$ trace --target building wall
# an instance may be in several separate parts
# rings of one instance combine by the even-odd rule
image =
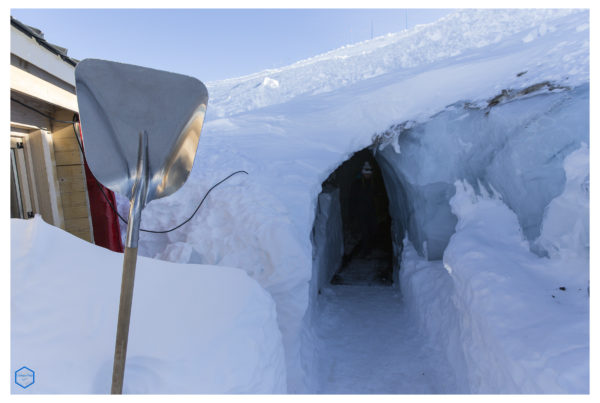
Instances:
[[[52,134],[54,146],[54,153],[63,211],[64,219],[64,229],[77,236],[92,242],[93,235],[85,175],[82,157],[72,125],[67,125],[56,129]]]
[[[93,231],[82,156],[71,124],[58,123],[15,102],[11,102],[11,145],[21,141],[27,158],[26,172],[20,172],[21,176],[29,179],[33,213],[42,215],[44,220],[83,239],[93,242]],[[11,54],[11,97],[57,120],[71,121],[77,109],[75,89],[72,85],[57,78],[14,54]]]

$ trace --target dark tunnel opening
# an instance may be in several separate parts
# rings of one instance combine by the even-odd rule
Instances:
[[[349,159],[340,165],[322,184],[324,191],[338,188],[343,236],[343,255],[339,267],[331,279],[331,284],[350,285],[393,285],[393,270],[394,252],[392,242],[391,225],[392,221],[389,212],[389,201],[380,168],[369,147],[357,152]]]

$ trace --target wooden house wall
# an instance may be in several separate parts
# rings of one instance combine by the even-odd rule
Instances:
[[[72,234],[93,243],[93,230],[82,157],[80,152],[72,125],[57,123],[14,102],[11,102],[11,136],[21,136],[31,160],[30,169],[35,186],[38,205],[34,212],[41,214],[45,221],[64,229]],[[11,90],[11,97],[31,106],[56,119],[70,121],[73,117],[73,112],[52,105],[48,103]]]

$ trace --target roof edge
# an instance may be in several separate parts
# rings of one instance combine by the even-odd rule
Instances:
[[[33,28],[28,26],[11,16],[11,25],[29,37],[34,39],[37,43],[37,44],[46,49],[52,53],[60,57],[65,63],[69,64],[74,67],[78,64],[78,60],[72,58],[67,55],[67,49],[50,43],[44,39],[44,36],[42,32],[38,30],[34,30]]]

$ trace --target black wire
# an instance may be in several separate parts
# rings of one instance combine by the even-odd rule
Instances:
[[[140,228],[140,231],[159,234],[163,233],[167,233],[175,230],[181,227],[191,220],[195,215],[202,205],[208,195],[212,190],[225,181],[234,175],[239,173],[243,173],[247,174],[249,173],[243,170],[240,170],[232,173],[211,187],[205,194],[201,201],[196,208],[192,215],[178,225],[168,230],[148,230]],[[128,221],[120,215],[113,204],[108,197],[104,191],[103,187],[98,180],[94,176],[94,179],[106,201],[107,201],[114,213],[126,224],[128,224]],[[85,161],[85,154],[81,145],[78,133],[74,124],[79,123],[74,119],[78,116],[75,113],[72,124],[76,139]]]
[[[78,113],[75,113],[72,121],[65,121],[56,119],[51,116],[44,113],[11,97],[11,100],[55,122],[71,124],[75,135],[76,140],[83,157],[85,163],[87,163],[84,151],[80,141],[78,131],[75,125],[79,123]],[[248,174],[245,170],[240,170],[232,173],[228,176],[211,187],[205,194],[192,215],[180,224],[168,230],[152,230],[140,229],[140,231],[159,234],[162,233],[167,233],[175,230],[184,225],[192,219],[202,205],[209,193],[215,188],[234,175],[240,173]],[[117,210],[104,191],[103,185],[92,175],[103,196],[115,214],[126,224],[129,222],[119,214]]]
[[[234,172],[222,180],[211,187],[206,193],[197,207],[192,215],[187,219],[177,226],[169,230],[161,231],[144,230],[145,232],[158,233],[165,233],[170,232],[179,228],[191,220],[196,213],[199,209],[210,192],[219,185],[234,175],[239,173],[243,173],[247,174],[249,173],[243,170],[238,171]]]

